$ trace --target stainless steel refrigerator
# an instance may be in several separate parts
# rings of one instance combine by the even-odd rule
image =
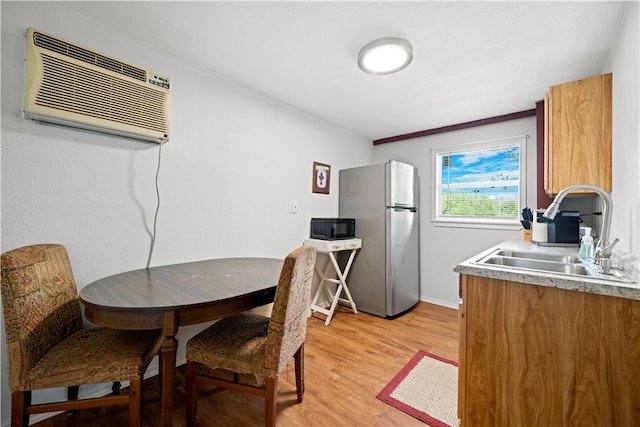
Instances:
[[[356,237],[362,238],[362,246],[353,263],[347,279],[347,284],[357,308],[362,311],[382,317],[395,316],[413,307],[419,300],[419,223],[418,200],[418,174],[416,168],[408,164],[392,160],[387,163],[342,170],[339,173],[339,217],[356,218]]]

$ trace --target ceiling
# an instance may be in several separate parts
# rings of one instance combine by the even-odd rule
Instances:
[[[210,72],[216,76],[239,84],[373,140],[532,109],[549,86],[601,74],[610,51],[617,38],[625,8],[625,2],[562,2],[354,1],[284,1],[272,2],[220,1],[134,2],[88,1],[84,2],[60,2],[61,6],[163,50]],[[389,36],[406,38],[413,46],[414,59],[409,67],[394,75],[371,75],[357,68],[357,55],[361,47],[375,39]]]

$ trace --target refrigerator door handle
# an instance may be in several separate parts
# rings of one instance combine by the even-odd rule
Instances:
[[[402,211],[417,212],[417,207],[413,207],[397,206],[392,206],[388,208],[390,208],[395,210],[396,211]]]

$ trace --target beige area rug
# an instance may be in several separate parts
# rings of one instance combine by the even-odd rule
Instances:
[[[419,351],[376,397],[396,408],[434,427],[458,427],[457,406],[457,388],[458,370],[457,363],[428,353],[424,351]]]

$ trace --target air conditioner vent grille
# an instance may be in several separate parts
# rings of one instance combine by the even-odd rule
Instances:
[[[38,105],[120,123],[144,128],[168,134],[169,125],[167,118],[162,112],[166,111],[165,104],[168,100],[168,94],[137,84],[131,83],[119,78],[68,62],[43,53],[42,57],[43,69],[43,79],[40,89],[35,96],[35,104]]]
[[[34,45],[75,59],[84,62],[145,82],[146,82],[146,70],[132,66],[123,62],[119,61],[89,50],[39,32],[33,32],[33,39]]]

